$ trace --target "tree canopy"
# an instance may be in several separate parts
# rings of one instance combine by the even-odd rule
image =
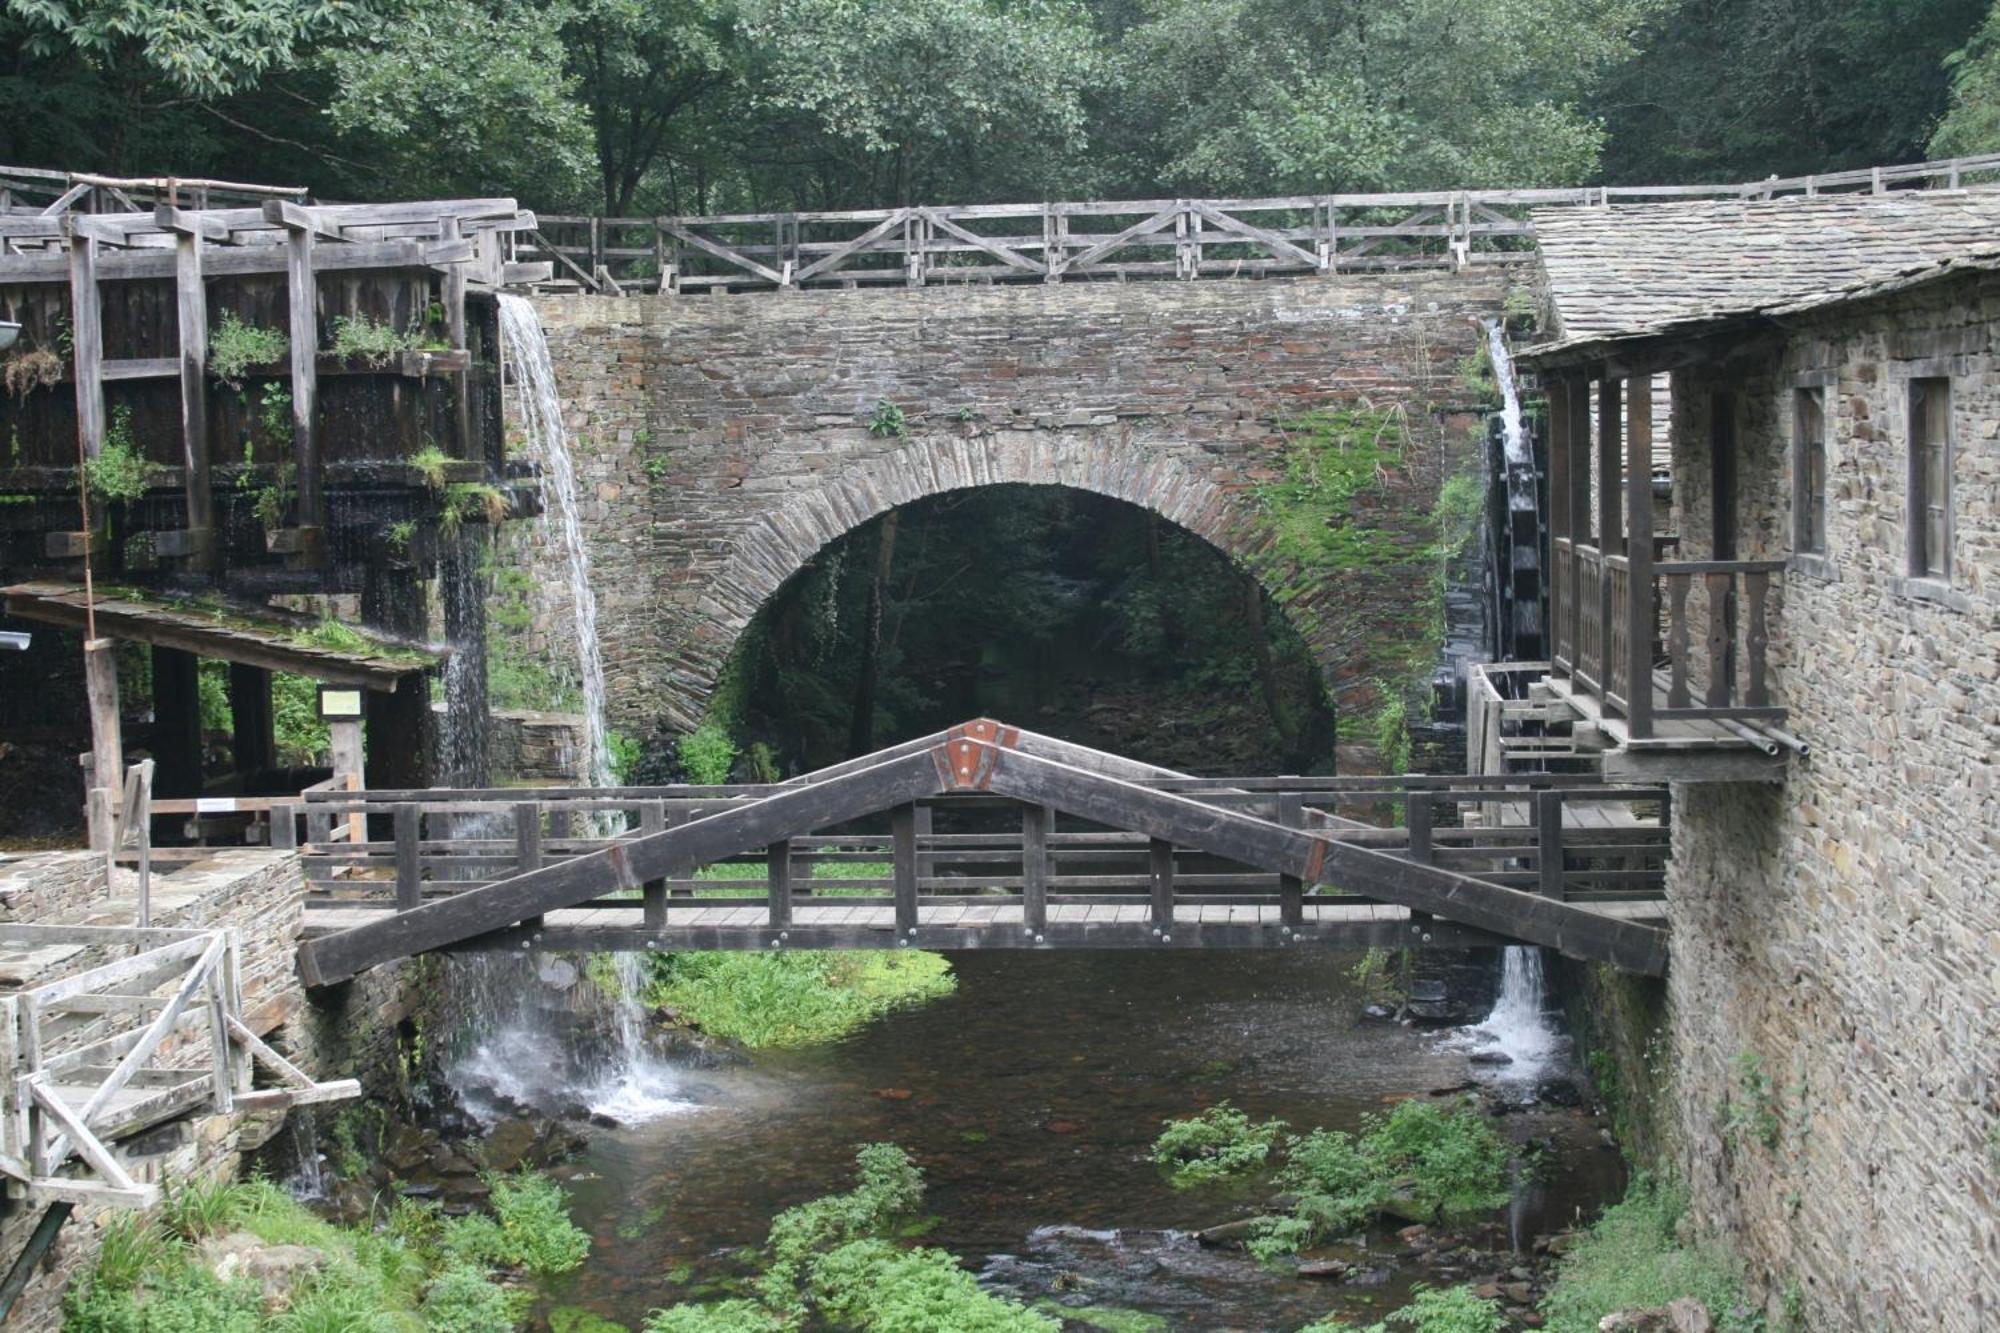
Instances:
[[[1062,198],[1756,178],[1993,147],[2000,142],[2000,27],[1983,0],[0,0],[0,161],[139,174],[215,174],[307,185],[328,198],[476,191],[514,194],[535,207],[632,214]]]

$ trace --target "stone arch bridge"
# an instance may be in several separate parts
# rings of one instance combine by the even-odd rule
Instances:
[[[1008,482],[1067,486],[1128,501],[1198,534],[1262,580],[1310,644],[1336,697],[1353,704],[1397,664],[1428,614],[1432,580],[1423,558],[1442,481],[1475,461],[1476,409],[1461,370],[1505,300],[1505,276],[1474,272],[1327,276],[1288,280],[934,288],[899,291],[808,290],[730,295],[557,296],[539,299],[576,460],[615,723],[633,729],[693,727],[740,634],[766,600],[824,545],[891,508],[943,491]],[[1409,443],[1357,498],[1354,522],[1383,537],[1393,557],[1367,569],[1297,569],[1275,545],[1260,488],[1280,478],[1311,414],[1356,405],[1402,413]],[[901,430],[870,422],[884,402],[901,410]]]

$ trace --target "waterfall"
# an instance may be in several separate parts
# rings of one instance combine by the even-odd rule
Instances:
[[[564,428],[549,347],[532,304],[518,295],[500,294],[498,300],[501,331],[513,374],[530,457],[539,470],[545,533],[565,564],[572,611],[585,723],[584,772],[592,786],[610,786],[614,782],[606,729],[606,684],[596,622],[596,602],[589,578],[589,559],[580,521],[576,479],[569,441]]]
[[[1502,1067],[1501,1076],[1511,1081],[1539,1078],[1556,1054],[1561,1039],[1545,1015],[1545,986],[1542,950],[1534,946],[1507,946],[1504,950],[1501,986],[1493,1008],[1476,1032],[1488,1040],[1488,1048],[1509,1056],[1512,1063]]]
[[[453,1083],[491,1090],[504,1109],[515,1103],[582,1102],[591,1112],[631,1123],[688,1108],[689,1104],[674,1096],[677,1075],[650,1047],[641,1000],[645,977],[641,954],[610,954],[616,988],[580,985],[575,966],[564,960],[511,957],[458,961],[472,994],[478,1038],[454,1067]],[[614,786],[606,728],[606,687],[573,461],[563,423],[548,343],[530,302],[504,293],[498,299],[501,328],[529,453],[540,474],[545,544],[562,562],[570,598],[585,723],[584,773],[590,786]],[[610,1059],[595,1069],[578,1068],[570,1048],[578,1033],[557,1030],[559,1019],[574,1019],[579,1009],[609,1020]],[[613,836],[624,828],[616,814],[594,822],[597,836]]]
[[[1494,374],[1502,393],[1503,447],[1505,461],[1510,465],[1532,465],[1532,455],[1526,440],[1521,404],[1510,355],[1505,345],[1502,326],[1496,319],[1487,323],[1488,346]]]

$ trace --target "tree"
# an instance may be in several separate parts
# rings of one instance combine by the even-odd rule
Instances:
[[[368,7],[353,0],[4,0],[6,11],[26,29],[25,47],[33,54],[45,57],[70,48],[102,67],[135,65],[178,93],[212,97],[241,91],[272,71],[293,64],[310,43],[350,35],[364,26]]]
[[[1970,41],[1945,61],[1950,77],[1950,105],[1928,144],[1931,157],[1969,156],[2000,151],[2000,5],[1996,5]]]
[[[1356,0],[1161,0],[1151,18],[1128,31],[1118,56],[1120,143],[1157,145],[1132,156],[1160,185],[1179,190],[1269,193],[1573,182],[1586,179],[1595,166],[1602,131],[1577,107],[1603,68],[1630,53],[1625,37],[1645,0],[1405,0],[1389,5]]]

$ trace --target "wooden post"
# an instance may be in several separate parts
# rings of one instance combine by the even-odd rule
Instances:
[[[542,806],[536,802],[517,802],[512,807],[515,847],[515,873],[524,873],[541,868],[544,864],[542,830]]]
[[[1560,789],[1538,792],[1535,798],[1535,824],[1537,832],[1537,859],[1540,894],[1560,901],[1564,896],[1563,811],[1563,794]]]
[[[229,667],[227,691],[232,714],[232,748],[235,770],[239,778],[247,780],[275,767],[275,743],[270,671],[253,666],[233,662]]]
[[[408,911],[421,905],[421,874],[420,845],[421,809],[415,803],[398,803],[393,808],[394,851],[396,878],[396,911]]]
[[[1651,375],[1641,375],[1631,378],[1626,473],[1628,591],[1627,598],[1626,644],[1628,653],[1627,724],[1630,737],[1642,739],[1653,735],[1652,646],[1657,617],[1653,569],[1652,412]]]
[[[201,795],[203,774],[202,758],[203,744],[199,698],[199,659],[190,653],[154,644],[151,648],[154,714],[153,750],[157,764],[156,791],[164,798],[186,798]]]
[[[1047,852],[1049,827],[1049,813],[1046,807],[1028,802],[1022,806],[1022,829],[1023,920],[1025,929],[1039,937],[1046,929],[1049,868]]]
[[[292,408],[299,559],[301,564],[315,568],[324,557],[320,538],[325,521],[318,443],[315,430],[316,360],[318,351],[317,290],[313,267],[314,234],[308,225],[289,225],[287,235],[287,284]]]
[[[78,426],[86,456],[94,460],[101,454],[106,432],[106,411],[102,380],[103,360],[101,295],[97,277],[98,243],[93,236],[73,231],[69,256],[71,292],[71,330]]]
[[[915,811],[915,835],[918,841],[917,872],[921,890],[923,881],[934,876],[936,861],[934,853],[922,849],[933,833],[934,811],[930,806],[919,805]]]
[[[1172,929],[1174,917],[1174,845],[1170,840],[1152,839],[1149,844],[1150,896],[1151,924],[1155,932],[1166,938]]]
[[[1569,377],[1566,382],[1568,393],[1568,462],[1569,496],[1566,513],[1572,545],[1589,545],[1591,534],[1591,476],[1590,453],[1591,425],[1589,381],[1585,377]],[[1580,567],[1572,564],[1566,637],[1573,650],[1573,657],[1580,655],[1581,605],[1576,574]]]
[[[106,795],[91,798],[88,814],[90,843],[93,850],[112,852],[111,804],[121,787],[123,767],[119,692],[115,659],[115,641],[100,637],[84,643],[85,680],[92,735],[89,788]]]
[[[1606,557],[1622,552],[1624,539],[1620,527],[1622,417],[1621,410],[1623,382],[1608,376],[1600,381],[1597,456],[1597,532],[1599,550]],[[1605,622],[1607,637],[1609,632],[1608,609]],[[1608,577],[1605,581],[1607,599],[1609,583]]]
[[[898,943],[903,944],[916,929],[919,921],[919,900],[915,848],[915,805],[902,803],[892,810],[891,815],[895,926]]]
[[[667,923],[667,905],[668,885],[664,878],[646,880],[642,886],[644,928],[650,931],[663,930]],[[643,802],[639,805],[640,831],[642,837],[664,832],[667,825],[664,801],[652,800]]]
[[[773,931],[788,929],[792,923],[792,900],[793,878],[792,849],[790,840],[780,840],[769,845],[767,850],[768,924]]]
[[[1303,909],[1304,881],[1298,877],[1281,874],[1279,879],[1280,899],[1280,926],[1296,931],[1303,927]],[[1288,828],[1299,828],[1303,826],[1303,798],[1301,793],[1293,791],[1279,793],[1276,803],[1277,822]]]
[[[176,277],[185,507],[188,536],[187,565],[196,569],[213,569],[215,554],[205,367],[208,341],[208,318],[202,265],[203,239],[198,228],[176,229]]]
[[[1428,866],[1434,863],[1434,796],[1427,791],[1412,790],[1407,793],[1405,819],[1408,842],[1408,859],[1415,864]],[[1409,924],[1418,931],[1427,928],[1434,920],[1431,913],[1412,910],[1409,914]]]
[[[360,719],[329,720],[329,739],[335,786],[352,792],[365,789],[364,751]],[[350,842],[358,843],[366,840],[366,815],[357,812],[347,817]]]
[[[1570,511],[1570,419],[1569,400],[1574,388],[1568,376],[1558,376],[1550,381],[1548,396],[1548,458],[1549,534],[1551,542],[1571,536]]]

